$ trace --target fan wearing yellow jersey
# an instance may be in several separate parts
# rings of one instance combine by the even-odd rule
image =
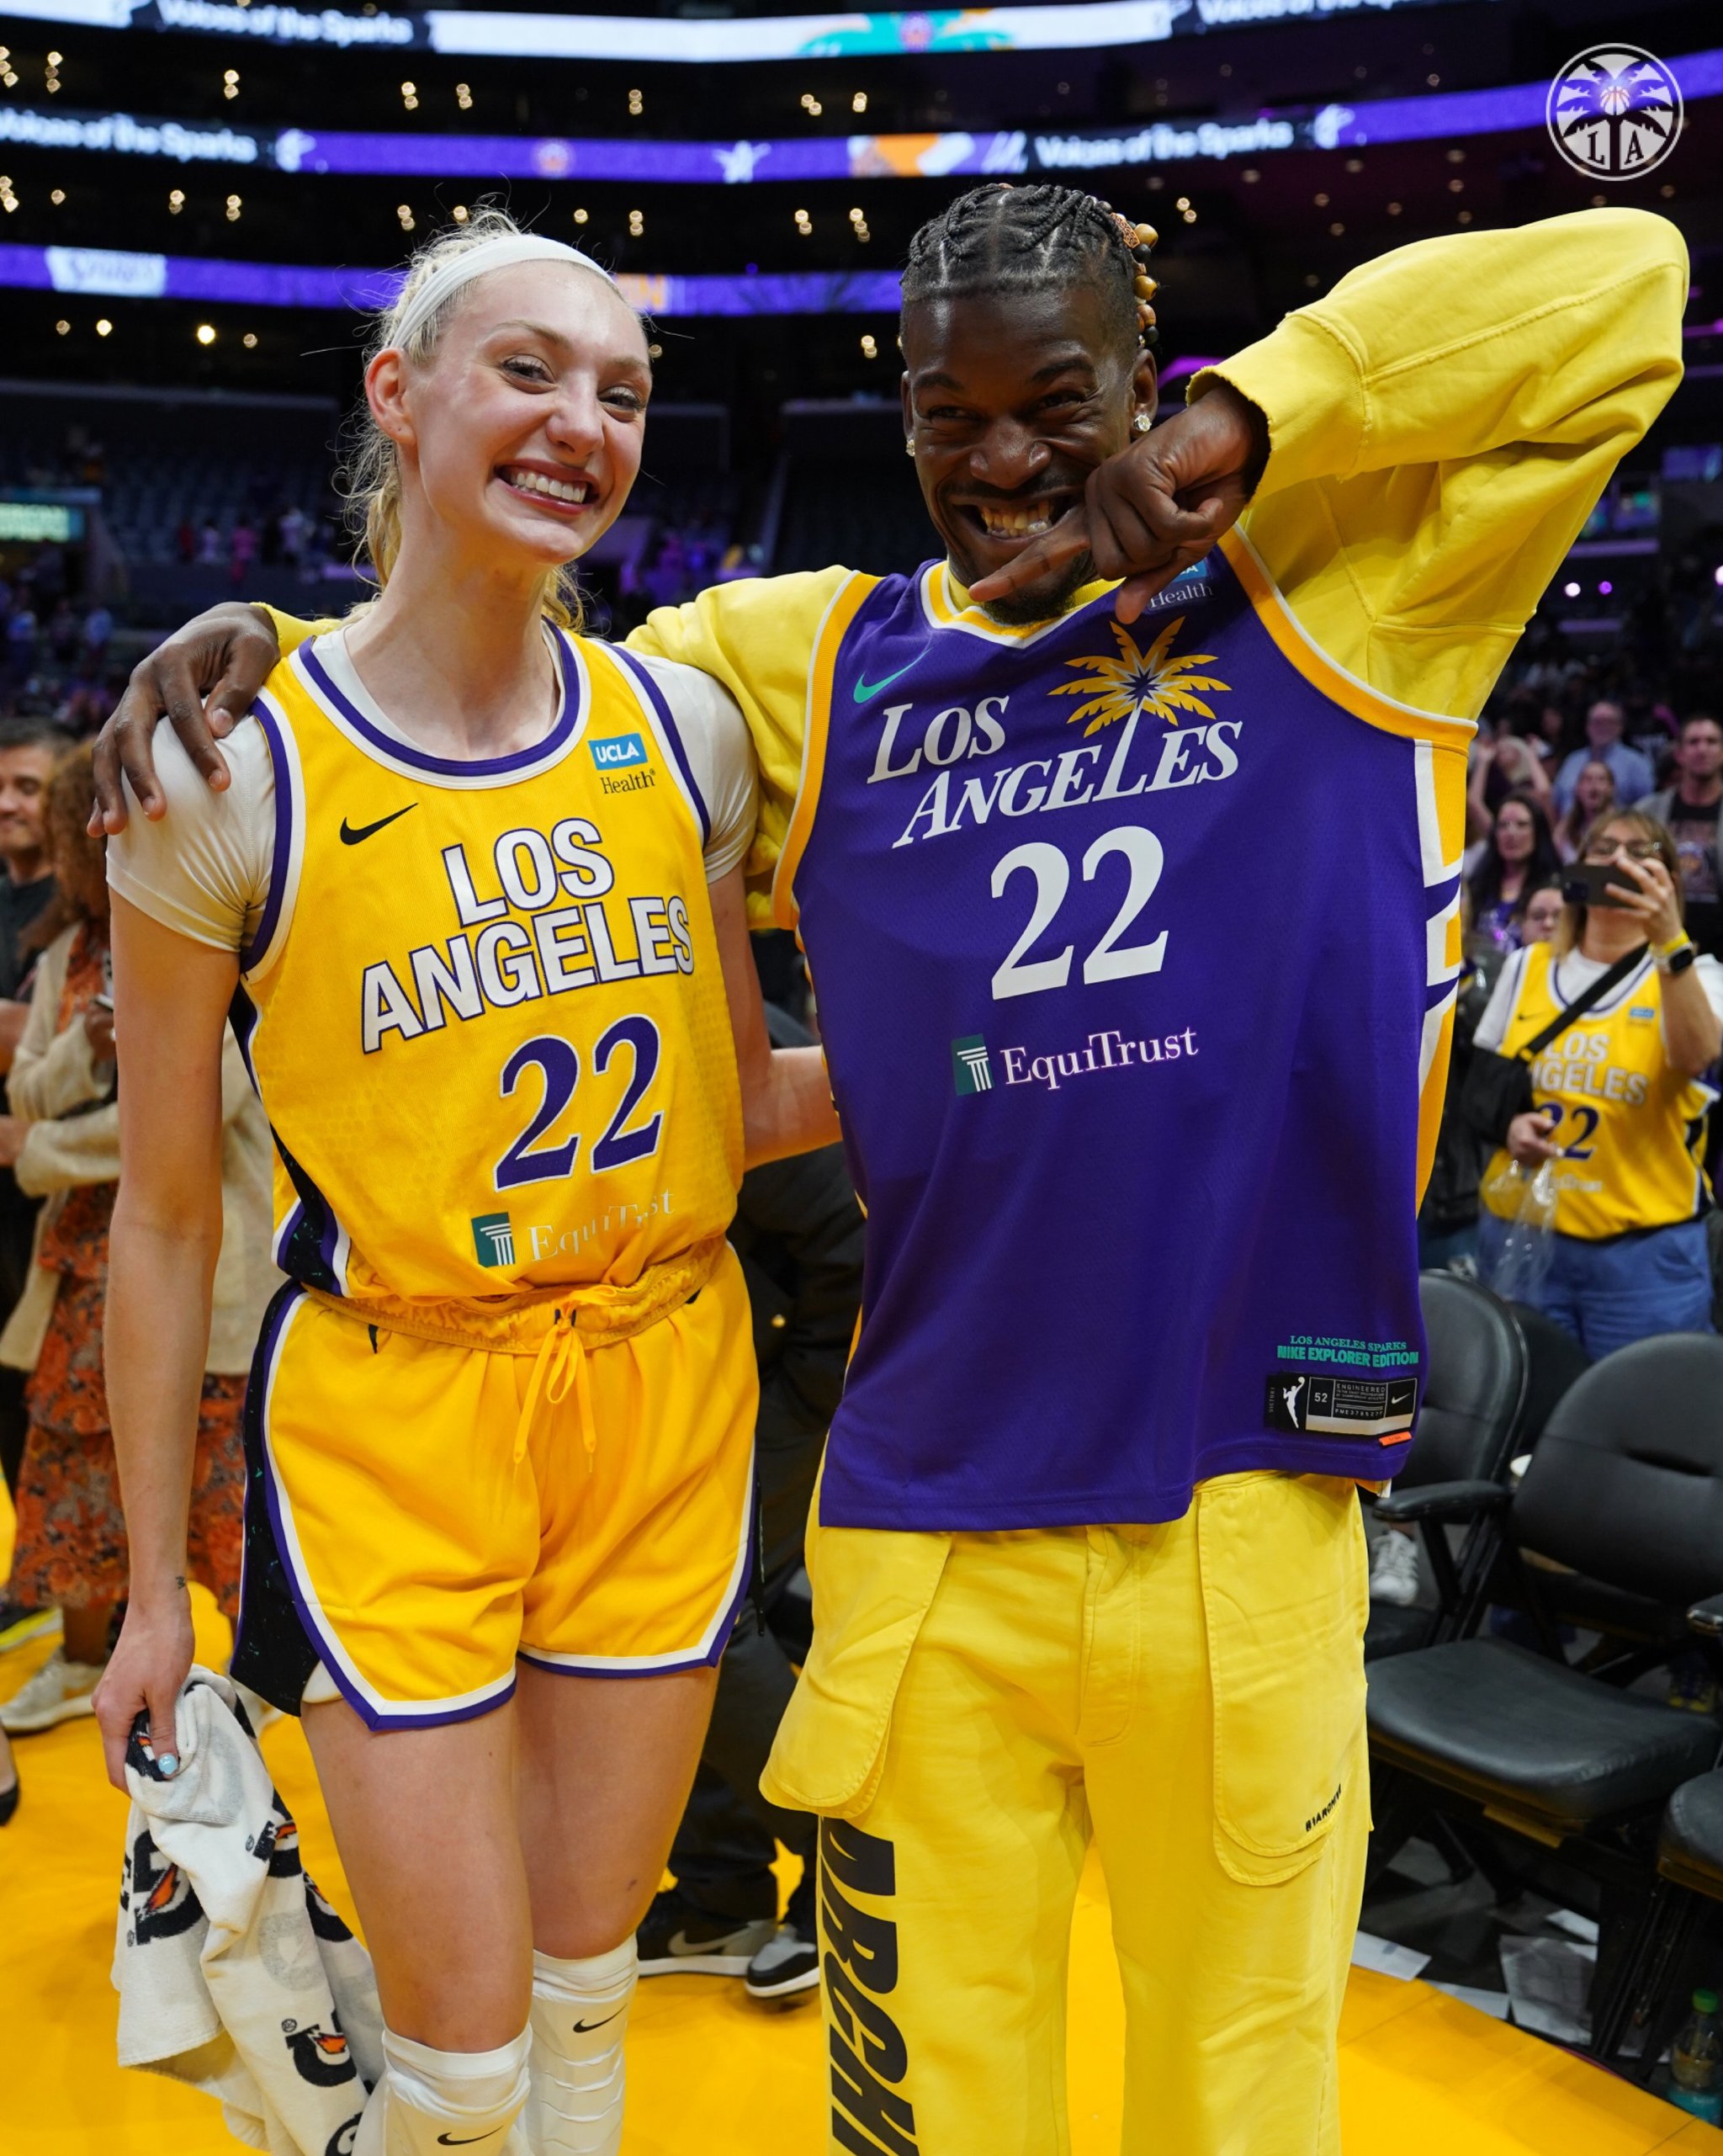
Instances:
[[[1533,1109],[1517,1118],[1483,1176],[1480,1254],[1487,1268],[1503,1247],[1514,1198],[1510,1159],[1531,1173],[1550,1162],[1555,1187],[1554,1243],[1548,1277],[1535,1292],[1539,1307],[1577,1336],[1593,1360],[1640,1339],[1673,1331],[1711,1331],[1712,1275],[1704,1218],[1714,1202],[1703,1164],[1707,1114],[1717,1095],[1706,1079],[1723,1040],[1723,964],[1697,952],[1686,934],[1678,853],[1667,827],[1641,810],[1611,815],[1588,837],[1583,860],[1608,873],[1607,903],[1567,905],[1552,942],[1529,945],[1503,968],[1475,1038],[1506,1056],[1518,1054],[1611,967],[1638,953],[1638,963],[1587,1012],[1530,1059]]]
[[[248,1546],[235,1673],[303,1720],[379,1979],[386,2071],[338,2138],[358,2156],[418,2156],[522,2129],[537,2156],[602,2156],[618,2148],[634,1939],[692,1778],[718,1660],[750,1575],[756,1384],[748,1300],[726,1233],[745,1164],[831,1138],[834,1123],[818,1051],[771,1051],[747,946],[740,863],[753,836],[755,778],[741,714],[707,677],[573,635],[560,576],[616,518],[639,467],[649,374],[641,324],[596,265],[493,215],[418,258],[367,369],[371,434],[358,472],[382,597],[279,665],[231,744],[232,784],[212,794],[183,757],[164,762],[176,829],[140,820],[112,847],[116,990],[126,1069],[108,1330],[109,1379],[133,1555],[130,1613],[97,1702],[111,1771],[176,1771],[175,1701],[191,1662],[184,1514],[219,1208],[220,1049],[230,1010],[277,1143],[275,1256],[288,1280],[266,1319],[247,1405]]]

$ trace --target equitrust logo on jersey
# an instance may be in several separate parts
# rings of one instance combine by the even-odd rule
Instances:
[[[993,1081],[989,1049],[984,1038],[979,1035],[954,1038],[952,1043],[952,1070],[955,1092],[959,1097],[991,1091]]]
[[[490,1268],[512,1267],[516,1261],[513,1231],[510,1215],[504,1212],[474,1217],[470,1223],[479,1264]]]

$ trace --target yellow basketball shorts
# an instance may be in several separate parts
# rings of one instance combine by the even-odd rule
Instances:
[[[1085,1852],[1095,1843],[1105,1874],[1126,2014],[1122,2156],[1338,2156],[1337,2029],[1360,1894],[1369,1819],[1362,1654],[1367,1585],[1357,1493],[1349,1482],[1249,1473],[1201,1484],[1185,1517],[1165,1525],[929,1536],[815,1527],[809,1534],[815,1642],[762,1784],[775,1803],[821,1811],[821,1930],[832,2151],[911,2156],[1067,2156],[1067,1982],[1072,1918]]]
[[[533,1398],[534,1357],[433,1341],[379,1327],[295,1288],[277,1298],[261,1339],[247,1408],[248,1538],[236,1674],[292,1712],[316,1662],[371,1728],[425,1727],[484,1713],[511,1697],[517,1658],[547,1670],[591,1676],[639,1676],[718,1663],[750,1580],[757,1378],[746,1286],[729,1247],[699,1293],[635,1336],[586,1351],[581,1386]]]

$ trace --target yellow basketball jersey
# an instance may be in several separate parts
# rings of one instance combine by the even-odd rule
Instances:
[[[311,641],[275,669],[257,705],[276,778],[273,874],[262,917],[244,958],[235,1020],[277,1139],[276,1254],[293,1277],[381,1315],[477,1303],[494,1311],[559,1286],[632,1288],[647,1271],[721,1235],[732,1217],[743,1157],[737,1068],[702,855],[708,818],[669,707],[644,666],[590,640],[556,636],[561,704],[551,732],[528,750],[480,762],[439,758],[379,728],[342,693]]]
[[[1668,1066],[1662,1045],[1662,979],[1651,958],[1609,998],[1556,1038],[1531,1063],[1532,1089],[1536,1108],[1556,1119],[1551,1139],[1562,1149],[1556,1167],[1556,1230],[1585,1240],[1601,1240],[1635,1229],[1685,1222],[1704,1209],[1710,1196],[1702,1166],[1705,1110],[1717,1096],[1710,1086],[1686,1078]],[[1520,983],[1499,1052],[1510,1056],[1545,1026],[1577,991],[1561,992],[1561,964],[1540,943],[1525,951]],[[1508,1158],[1498,1151],[1486,1173],[1484,1204],[1494,1211],[1487,1186]]]

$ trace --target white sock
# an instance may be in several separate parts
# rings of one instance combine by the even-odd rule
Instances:
[[[445,2156],[448,2148],[474,2143],[475,2156],[503,2156],[512,2143],[509,2130],[528,2101],[531,2028],[505,2046],[480,2053],[441,2051],[400,2037],[385,2028],[381,2037],[386,2069],[367,2103],[354,2143],[353,2156]]]
[[[586,1959],[561,1959],[535,1951],[532,2015],[531,2094],[528,2137],[535,2156],[616,2156],[620,2148],[624,2095],[624,2038],[638,1973],[635,1942],[632,1937],[607,1954]]]

